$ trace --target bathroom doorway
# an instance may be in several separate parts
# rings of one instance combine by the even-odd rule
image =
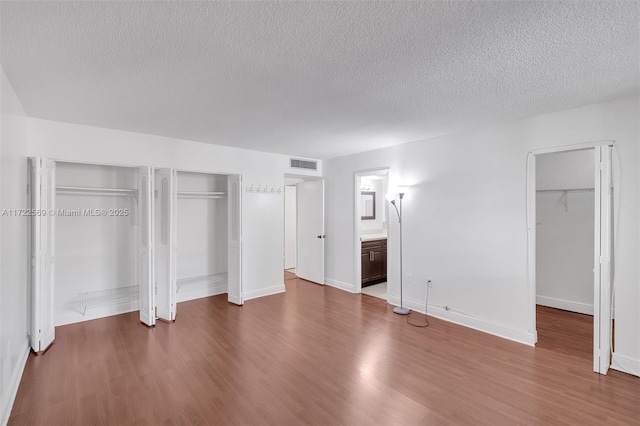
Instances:
[[[355,220],[357,232],[356,248],[361,261],[356,263],[356,293],[360,292],[364,294],[388,301],[387,272],[387,238],[389,209],[385,199],[388,191],[388,181],[389,169],[381,169],[360,172],[356,173],[355,186]]]

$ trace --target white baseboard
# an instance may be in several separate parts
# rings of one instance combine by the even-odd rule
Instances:
[[[222,284],[218,283],[215,284],[209,283],[198,284],[189,286],[189,288],[182,291],[177,292],[177,303],[185,302],[188,301],[227,293],[227,286],[226,282]]]
[[[15,400],[19,386],[30,351],[30,347],[26,338],[24,342],[24,347],[21,352],[11,376],[8,386],[7,392],[2,392],[2,399],[0,409],[1,416],[2,416],[0,424],[4,426],[7,425]]]
[[[285,288],[284,283],[281,284],[256,290],[247,291],[243,292],[243,297],[244,301],[266,296],[277,294],[285,292]]]
[[[536,342],[536,337],[534,333],[522,330],[515,330],[496,323],[473,317],[437,306],[428,305],[428,315],[437,318],[483,332],[531,346],[534,346]],[[423,302],[405,299],[403,305],[418,312],[424,313],[425,309],[424,300]],[[390,296],[388,303],[394,305],[399,306],[400,302],[399,298],[395,296]]]
[[[536,303],[539,305],[584,314],[593,315],[594,308],[592,304],[588,304],[560,299],[542,296],[536,296]]]
[[[241,300],[239,296],[228,295],[228,301],[234,304],[238,305],[242,305]]]
[[[325,278],[325,284],[348,292],[354,293],[356,292],[355,287],[354,285],[346,283],[336,280],[329,278]]]
[[[178,303],[196,299],[219,295],[228,292],[227,273],[221,273],[219,274],[215,274],[178,280],[178,289],[176,294]]]
[[[614,351],[612,358],[611,368],[615,370],[619,371],[636,376],[640,377],[640,360],[631,358],[626,356],[617,354]]]
[[[67,310],[55,313],[55,327],[82,322],[132,312],[140,309],[138,300],[131,302],[107,306],[103,306],[87,309],[84,315],[76,311],[71,310]]]

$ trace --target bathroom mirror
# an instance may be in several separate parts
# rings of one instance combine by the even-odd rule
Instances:
[[[376,218],[375,211],[375,191],[361,191],[361,212],[363,213],[360,220],[373,220]]]

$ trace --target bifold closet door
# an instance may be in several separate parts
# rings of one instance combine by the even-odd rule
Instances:
[[[603,374],[607,374],[611,361],[611,323],[612,319],[611,310],[611,283],[612,279],[611,252],[613,231],[612,226],[612,146],[601,146],[596,148],[595,220],[596,226],[594,238],[595,242],[594,295],[594,371]]]
[[[35,352],[41,352],[47,349],[55,338],[54,305],[54,263],[55,175],[55,162],[51,160],[42,158],[30,158],[31,182],[31,208],[34,213],[32,217],[31,238],[31,306],[30,345]]]
[[[228,301],[235,304],[243,305],[242,286],[242,223],[241,219],[242,211],[242,181],[240,175],[229,175],[228,178],[228,266]]]
[[[156,189],[157,193],[156,204],[156,211],[157,229],[156,233],[157,307],[157,317],[166,321],[171,321],[175,320],[177,308],[176,283],[176,260],[177,208],[177,175],[174,169],[158,169],[156,173]]]
[[[153,226],[154,222],[152,203],[154,191],[154,175],[153,170],[149,167],[140,167],[138,175],[138,203],[139,245],[138,249],[139,257],[139,283],[140,305],[140,321],[149,326],[155,325],[156,318],[155,313],[154,258],[153,248],[154,240]]]

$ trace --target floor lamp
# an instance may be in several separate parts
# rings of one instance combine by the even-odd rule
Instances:
[[[405,194],[404,192],[399,192],[397,196],[398,196],[399,200],[399,210],[396,204],[396,200],[394,199],[389,202],[395,207],[398,217],[399,221],[400,249],[400,305],[394,308],[393,312],[400,315],[405,315],[409,314],[410,310],[409,308],[403,306],[403,248],[402,239],[403,235],[402,228],[402,200]]]

